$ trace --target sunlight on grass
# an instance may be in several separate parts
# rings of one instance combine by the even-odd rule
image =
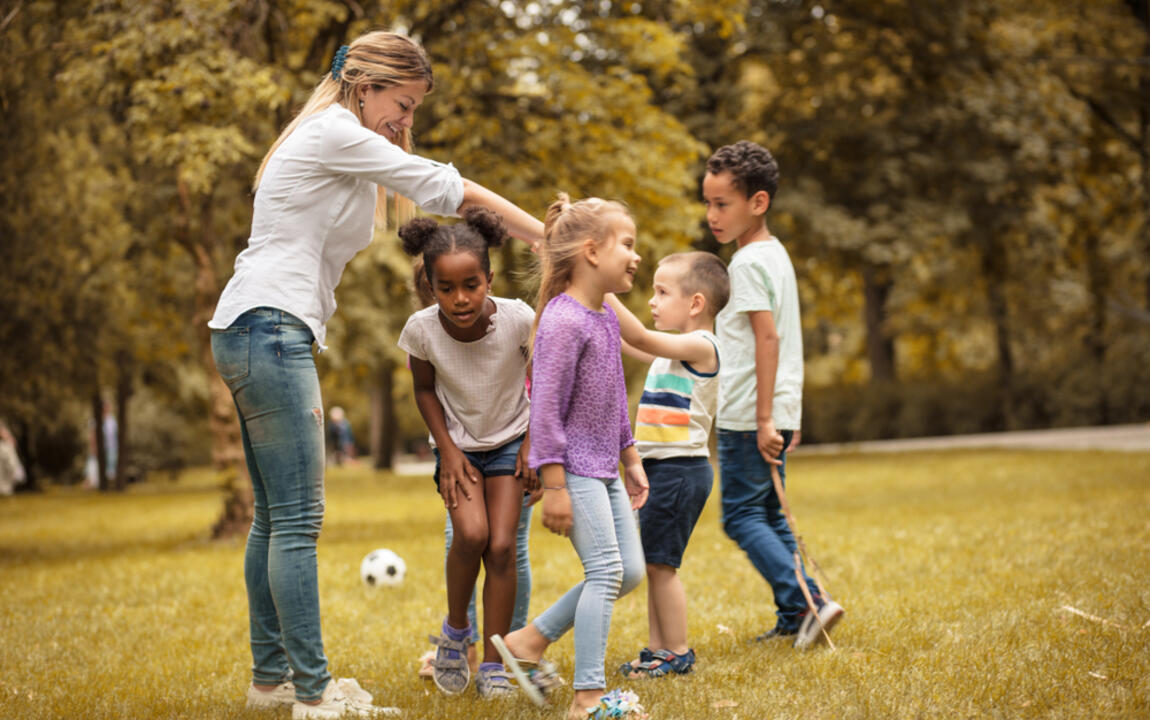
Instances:
[[[796,653],[783,641],[762,645],[747,640],[774,624],[769,589],[719,527],[717,486],[689,549],[681,572],[691,600],[690,637],[700,659],[694,676],[630,683],[609,674],[608,686],[633,685],[654,719],[1001,717],[1058,718],[1150,717],[1150,455],[1091,453],[967,452],[875,456],[795,457],[789,464],[792,503],[801,531],[848,615],[835,631],[836,649]],[[244,712],[241,703],[249,668],[241,540],[214,544],[207,535],[222,498],[209,473],[196,471],[175,484],[161,480],[114,497],[67,489],[0,500],[0,718],[287,718],[288,712]],[[326,651],[335,675],[357,677],[381,702],[405,707],[409,718],[561,717],[559,710],[537,711],[521,696],[506,704],[485,704],[471,692],[447,699],[415,675],[416,661],[446,610],[442,568],[443,509],[430,480],[348,469],[329,472],[327,517],[320,543],[320,577]],[[578,561],[568,542],[545,531],[536,516],[532,539],[534,616],[581,576]],[[645,585],[617,604],[607,656],[608,673],[646,644]],[[401,587],[369,591],[359,583],[358,566],[367,551],[388,546],[406,559],[409,576]],[[574,651],[569,635],[549,652],[569,681]],[[1062,610],[1066,605],[1107,621],[1099,622]],[[567,688],[557,698],[561,709],[571,700]]]

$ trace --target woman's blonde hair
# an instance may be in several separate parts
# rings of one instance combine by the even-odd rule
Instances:
[[[352,112],[362,122],[362,114],[358,100],[360,88],[364,86],[384,88],[415,81],[425,81],[428,94],[433,90],[434,81],[431,63],[424,49],[416,42],[404,35],[382,31],[375,31],[360,36],[339,52],[330,72],[326,72],[303,107],[282,132],[265,155],[255,178],[253,188],[257,190],[270,157],[304,119],[338,103]],[[376,222],[386,224],[386,188],[380,185],[376,208]],[[398,198],[397,205],[401,219],[414,213],[413,203],[405,198]],[[410,131],[403,127],[398,144],[407,152],[411,152],[412,141]]]
[[[619,202],[592,197],[572,203],[567,193],[559,193],[556,200],[548,207],[544,222],[544,240],[539,250],[540,266],[540,281],[534,326],[536,330],[543,311],[549,302],[568,288],[578,258],[586,240],[590,237],[598,246],[606,242],[611,227],[610,216],[615,213],[620,213],[629,218],[630,214],[626,206]]]

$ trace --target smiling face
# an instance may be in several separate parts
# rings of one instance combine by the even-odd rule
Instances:
[[[655,329],[662,331],[684,331],[690,318],[691,304],[691,297],[684,294],[682,287],[683,274],[688,269],[684,262],[662,263],[655,271],[653,283],[653,293],[649,302]]]
[[[417,80],[385,87],[370,85],[360,86],[358,91],[359,99],[363,104],[360,112],[362,124],[386,138],[394,144],[401,145],[403,130],[410,130],[413,123],[414,111],[422,102],[427,92],[427,82]]]
[[[609,222],[610,235],[607,241],[597,248],[598,266],[604,282],[604,291],[618,293],[630,290],[641,258],[635,251],[636,241],[636,229],[633,221],[626,213],[614,212]]]
[[[479,259],[470,251],[447,252],[436,258],[433,265],[432,287],[440,312],[440,317],[452,326],[462,330],[473,329],[480,332],[485,329],[491,311],[486,302],[492,277],[483,270]]]
[[[764,227],[763,216],[770,204],[769,195],[764,191],[760,191],[749,197],[734,184],[734,177],[730,171],[724,171],[717,174],[707,172],[703,181],[703,197],[707,210],[706,216],[708,224],[716,239],[722,244],[737,241],[740,247],[750,241],[757,231]]]

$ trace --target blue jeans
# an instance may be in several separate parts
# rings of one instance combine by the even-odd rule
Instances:
[[[567,473],[566,482],[572,505],[573,523],[570,538],[584,568],[584,580],[573,587],[554,604],[534,620],[535,627],[553,643],[574,626],[575,666],[573,688],[577,690],[606,688],[604,665],[608,635],[614,602],[637,586],[645,574],[645,564],[635,518],[621,478],[602,479],[590,478]]]
[[[797,546],[771,479],[770,467],[757,448],[756,431],[734,431],[721,429],[717,432],[721,481],[722,519],[725,532],[746,554],[755,568],[771,586],[777,608],[778,625],[786,629],[798,628],[800,615],[807,607],[804,595],[795,574],[794,554]],[[794,433],[782,431],[785,443],[779,457],[784,463],[778,470],[785,487],[785,455]],[[803,577],[813,597],[818,597],[817,587],[803,570]]]
[[[517,529],[516,544],[516,560],[517,584],[512,619],[509,631],[513,631],[526,626],[530,600],[532,580],[529,553],[529,540],[530,522],[533,506],[527,504],[531,496],[525,495]],[[473,644],[479,642],[480,638],[476,607],[476,592],[474,588],[468,608],[468,616],[471,627],[471,635],[469,642]],[[453,529],[450,514],[446,514],[445,533],[445,560],[453,539]]]
[[[316,545],[324,514],[324,429],[320,387],[312,353],[313,334],[301,320],[278,309],[258,308],[242,314],[227,330],[212,330],[212,347],[218,371],[231,391],[238,413],[244,450],[254,495],[254,517],[247,541],[244,568],[248,596],[253,683],[273,685],[292,678],[299,700],[318,700],[330,679],[321,636]]]

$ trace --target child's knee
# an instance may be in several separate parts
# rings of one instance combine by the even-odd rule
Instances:
[[[470,558],[482,556],[487,548],[489,539],[486,527],[482,526],[471,528],[466,528],[455,526],[452,542],[451,552]]]
[[[514,570],[515,562],[515,544],[513,538],[489,538],[484,556],[485,567],[489,573],[501,573]]]

